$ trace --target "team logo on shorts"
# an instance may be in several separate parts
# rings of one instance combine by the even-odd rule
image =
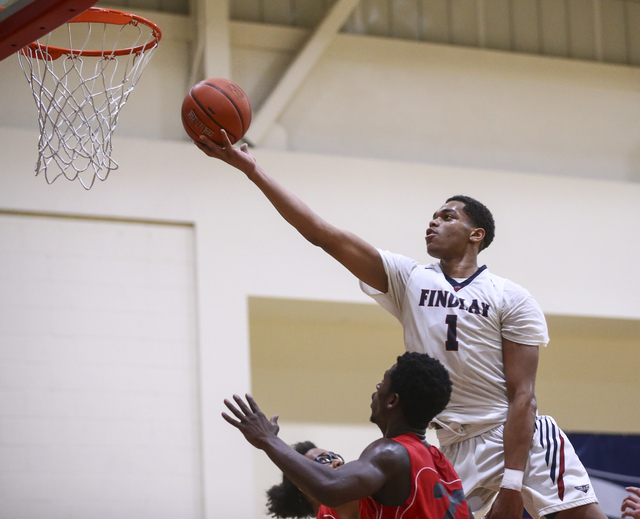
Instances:
[[[591,486],[587,484],[587,485],[576,486],[575,488],[580,491],[584,492],[586,494],[588,491],[590,487]]]

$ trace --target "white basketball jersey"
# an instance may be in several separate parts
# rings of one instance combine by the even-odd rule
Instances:
[[[384,294],[361,282],[362,289],[403,324],[405,348],[409,351],[424,352],[441,361],[449,372],[453,385],[452,397],[448,406],[437,418],[442,422],[478,426],[502,423],[506,420],[508,406],[502,349],[502,338],[527,346],[546,346],[548,339],[546,320],[539,306],[527,290],[514,283],[489,273],[486,267],[481,267],[472,277],[458,282],[443,273],[439,264],[419,265],[412,259],[385,251],[380,251],[389,280],[389,292]]]

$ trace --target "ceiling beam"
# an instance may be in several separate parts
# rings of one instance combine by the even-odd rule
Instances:
[[[229,0],[195,0],[195,7],[194,11],[197,22],[197,37],[189,84],[191,85],[202,79],[218,77],[225,78],[231,78],[230,36],[229,25],[230,13]],[[202,77],[198,77],[201,73]]]
[[[266,100],[259,111],[255,114],[250,128],[244,140],[253,145],[259,145],[275,122],[325,50],[335,37],[360,0],[338,0],[331,8],[325,17],[320,23]]]

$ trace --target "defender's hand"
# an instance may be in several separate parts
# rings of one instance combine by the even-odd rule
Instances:
[[[227,399],[223,400],[226,406],[237,419],[232,418],[229,414],[223,412],[222,416],[228,423],[237,428],[254,447],[262,449],[268,439],[276,437],[279,431],[279,427],[277,423],[278,415],[274,415],[269,421],[264,415],[250,394],[246,394],[246,404],[238,394],[233,396],[235,404]]]
[[[490,510],[486,516],[487,519],[522,519],[524,507],[521,493],[515,490],[501,488]]]

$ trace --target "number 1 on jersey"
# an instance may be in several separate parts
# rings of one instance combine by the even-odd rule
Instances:
[[[457,330],[457,315],[451,314],[453,315],[447,315],[445,321],[448,326],[447,332],[446,349],[448,351],[458,351]]]

